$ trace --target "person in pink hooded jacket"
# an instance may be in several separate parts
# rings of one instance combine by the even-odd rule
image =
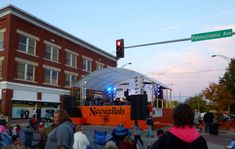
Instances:
[[[152,147],[151,149],[200,149],[208,149],[208,147],[206,141],[194,127],[193,128],[194,122],[194,113],[192,109],[189,105],[185,104],[179,104],[179,105],[175,107],[172,114],[173,118],[174,125],[161,137],[159,139]]]

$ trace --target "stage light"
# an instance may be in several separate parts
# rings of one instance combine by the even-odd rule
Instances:
[[[110,92],[112,90],[110,86],[107,90]]]

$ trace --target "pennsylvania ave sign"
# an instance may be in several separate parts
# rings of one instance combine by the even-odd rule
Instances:
[[[222,30],[210,32],[203,33],[193,34],[191,36],[191,41],[193,42],[205,40],[215,39],[220,38],[231,37],[233,34],[232,29],[225,29],[227,30]]]

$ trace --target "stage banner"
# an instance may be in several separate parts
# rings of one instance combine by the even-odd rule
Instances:
[[[103,125],[116,126],[119,124],[123,124],[130,120],[130,106],[82,106],[80,107],[82,114],[82,115],[85,119],[86,117],[86,122],[89,124]]]

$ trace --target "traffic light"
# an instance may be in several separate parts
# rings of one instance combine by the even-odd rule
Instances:
[[[119,58],[124,58],[124,39],[120,39],[116,40],[116,57]]]

